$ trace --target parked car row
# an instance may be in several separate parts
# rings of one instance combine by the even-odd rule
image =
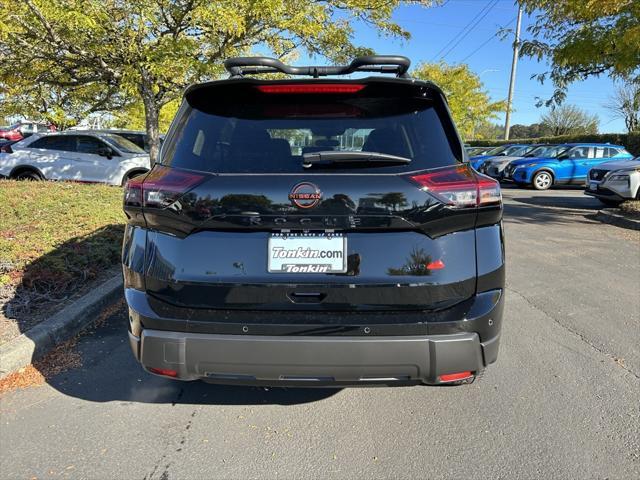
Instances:
[[[0,145],[0,177],[27,180],[58,180],[122,185],[129,179],[146,172],[150,169],[149,155],[137,145],[123,137],[110,132],[100,131],[69,131],[44,134],[35,134],[16,142]]]
[[[577,184],[586,186],[585,193],[598,198],[607,205],[617,205],[628,199],[640,199],[640,161],[632,156],[623,146],[607,144],[587,143],[570,143],[564,144],[505,145],[488,150],[479,151],[472,148],[468,149],[471,166],[481,173],[503,182],[508,182],[521,186],[531,186],[538,190],[546,190],[555,185]]]
[[[4,140],[7,141],[18,141],[31,135],[37,133],[56,132],[56,127],[48,123],[23,120],[10,126],[0,127],[0,141]]]

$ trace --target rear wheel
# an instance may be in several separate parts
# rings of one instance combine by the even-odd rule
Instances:
[[[533,176],[532,183],[533,187],[537,190],[546,190],[550,188],[553,184],[553,178],[552,174],[546,171],[539,171]]]
[[[42,176],[38,172],[31,170],[22,170],[11,176],[13,179],[18,180],[35,181],[39,181],[43,180]]]

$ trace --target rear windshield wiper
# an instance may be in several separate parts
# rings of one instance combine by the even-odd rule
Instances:
[[[358,151],[330,151],[313,152],[303,154],[303,168],[310,168],[316,166],[326,166],[330,165],[337,166],[343,165],[348,166],[356,166],[356,164],[363,164],[363,166],[379,166],[402,165],[409,164],[412,160],[408,158],[378,152]]]

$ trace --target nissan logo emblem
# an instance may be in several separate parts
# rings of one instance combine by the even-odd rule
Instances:
[[[296,206],[299,208],[306,209],[311,208],[317,205],[322,197],[322,193],[317,186],[309,182],[303,182],[294,186],[288,196],[289,200]]]

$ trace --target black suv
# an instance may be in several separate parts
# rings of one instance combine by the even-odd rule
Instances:
[[[497,181],[472,171],[441,90],[436,85],[408,77],[409,59],[398,56],[357,57],[349,66],[293,67],[265,57],[235,58],[225,62],[231,78],[190,86],[165,141],[158,164],[145,176],[128,181],[123,205],[128,218],[123,247],[125,294],[129,309],[129,338],[134,355],[149,372],[175,379],[258,385],[384,385],[468,383],[497,358],[503,306],[505,277],[501,194]],[[325,79],[318,78],[364,71],[394,74],[389,77]],[[261,80],[247,75],[274,72],[312,78]]]

